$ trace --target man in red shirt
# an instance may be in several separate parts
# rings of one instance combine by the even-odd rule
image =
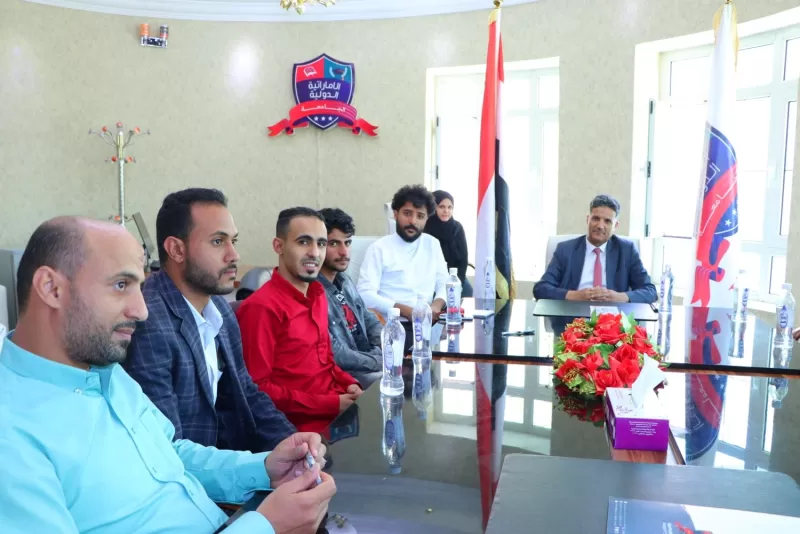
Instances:
[[[279,263],[270,280],[243,302],[236,313],[242,334],[244,360],[253,379],[260,389],[269,395],[278,409],[301,431],[322,432],[334,418],[349,407],[362,392],[356,380],[335,364],[328,329],[328,306],[325,290],[317,279],[327,244],[327,230],[322,216],[314,209],[299,207],[281,211],[278,219],[273,247],[279,258]]]

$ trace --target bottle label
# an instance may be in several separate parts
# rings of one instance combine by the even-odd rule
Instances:
[[[384,440],[387,448],[391,448],[394,444],[395,440],[395,429],[393,420],[388,420],[385,425]]]
[[[742,315],[745,315],[747,310],[748,303],[749,297],[749,290],[748,288],[744,288],[742,292],[741,303],[741,311]]]
[[[424,335],[423,330],[423,320],[418,317],[414,319],[414,339],[416,343],[421,343]]]
[[[454,286],[450,286],[447,290],[447,304],[449,309],[448,311],[456,306],[455,299],[455,288]]]
[[[789,319],[789,312],[785,304],[781,309],[779,316],[779,325],[782,330],[788,327]]]
[[[394,353],[392,344],[391,340],[387,339],[384,344],[384,348],[383,352],[384,358],[384,368],[389,371],[391,371],[394,365]]]
[[[460,350],[459,335],[453,335],[449,337],[448,344],[448,353],[458,353]]]
[[[663,275],[661,281],[660,286],[659,297],[661,301],[663,301],[665,296],[666,279],[666,275]]]

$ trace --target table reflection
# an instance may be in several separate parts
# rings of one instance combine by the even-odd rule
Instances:
[[[800,481],[800,466],[791,466],[781,461],[777,462],[770,456],[776,433],[776,413],[783,411],[791,424],[781,424],[781,433],[789,432],[793,450],[800,446],[800,436],[793,430],[800,408],[796,392],[791,391],[793,381],[783,377],[720,376],[692,374],[669,375],[669,385],[659,394],[668,409],[672,434],[682,460],[689,465],[697,465],[785,472]],[[770,357],[776,369],[788,365],[792,358],[792,348],[773,346]],[[790,400],[790,406],[784,406]]]
[[[730,374],[758,373],[800,376],[800,368],[789,360],[781,365],[775,364],[770,352],[774,341],[774,328],[751,313],[744,321],[732,321],[730,310],[719,308],[681,307],[676,305],[671,313],[658,313],[656,320],[642,323],[657,349],[664,354],[673,371],[702,370]],[[465,321],[459,329],[447,330],[440,324],[434,331],[432,350],[435,357],[463,361],[516,363],[551,365],[555,341],[574,319],[561,317],[539,317],[532,315],[536,302],[523,300],[501,301],[478,301],[464,299],[465,315],[470,318],[475,309],[495,309],[495,314],[489,317]],[[511,332],[531,332],[525,335],[507,335]]]
[[[516,365],[431,360],[416,362],[407,395],[386,397],[374,386],[329,427],[331,469],[339,489],[330,511],[363,526],[367,516],[396,519],[416,532],[481,532],[503,458],[510,452],[611,460],[613,455],[607,440],[599,403],[576,403],[563,397],[552,387],[552,369],[548,366]],[[673,372],[668,375],[668,384],[658,392],[669,413],[674,455],[687,464],[782,472],[800,482],[800,465],[795,458],[800,445],[800,396],[797,383],[780,377],[723,376]],[[786,368],[792,363],[792,348],[772,346],[768,363],[776,369]],[[473,332],[472,342],[479,346],[490,338],[476,339]]]

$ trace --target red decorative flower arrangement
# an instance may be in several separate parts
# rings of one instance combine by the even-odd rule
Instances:
[[[645,329],[637,325],[633,317],[619,314],[593,314],[589,320],[578,319],[568,325],[555,347],[554,364],[554,385],[561,400],[567,392],[586,398],[602,397],[607,387],[630,387],[638,377],[642,368],[645,355],[656,360],[662,368],[666,366],[663,355],[654,348]]]
[[[595,396],[591,397],[576,395],[564,385],[561,384],[555,387],[555,398],[556,408],[576,418],[581,421],[590,422],[597,426],[604,426],[604,420],[603,398]]]

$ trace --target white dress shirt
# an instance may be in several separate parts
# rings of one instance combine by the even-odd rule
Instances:
[[[204,309],[202,314],[198,313],[195,307],[184,297],[195,319],[198,329],[203,348],[206,364],[206,370],[209,378],[212,391],[212,396],[214,403],[216,403],[218,387],[218,383],[221,377],[222,373],[219,368],[218,357],[218,351],[216,343],[216,338],[220,331],[223,325],[223,319],[220,312],[211,299]]]
[[[412,306],[416,304],[418,294],[427,295],[429,304],[433,300],[431,296],[445,300],[445,286],[448,275],[447,266],[438,239],[424,233],[412,243],[405,242],[398,234],[394,233],[383,237],[374,242],[368,249],[361,265],[357,288],[366,306],[381,313],[384,317],[388,315],[388,310],[398,304]]]
[[[600,260],[602,271],[602,286],[607,287],[606,268],[606,249],[608,242],[598,247],[590,243],[587,237],[586,244],[586,253],[582,273],[578,290],[594,287],[594,269],[596,258],[594,251],[596,247],[600,249]]]

